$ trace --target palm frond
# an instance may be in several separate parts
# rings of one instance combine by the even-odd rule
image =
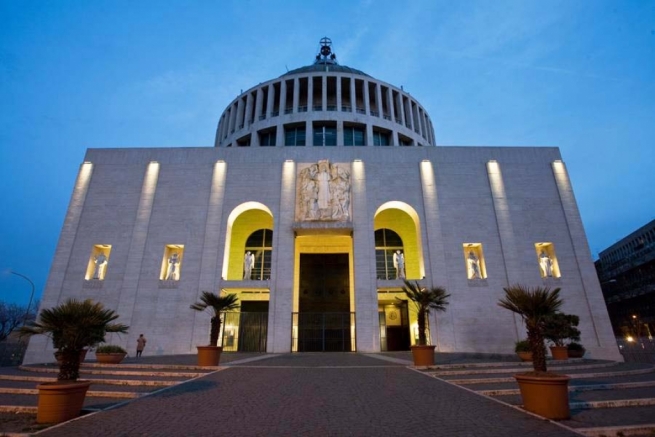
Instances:
[[[428,288],[421,287],[417,280],[413,282],[405,280],[402,290],[410,301],[411,300],[416,306],[418,311],[424,311],[427,315],[431,309],[438,311],[445,311],[448,304],[449,304],[448,299],[450,296],[444,288],[439,286]]]
[[[217,315],[222,312],[234,310],[239,307],[238,300],[238,296],[234,293],[221,296],[217,294],[205,291],[201,292],[200,301],[190,305],[190,308],[197,311],[203,311],[209,308],[215,315]]]
[[[504,298],[499,300],[498,305],[515,313],[521,316],[527,325],[534,325],[543,323],[545,317],[554,313],[559,310],[563,303],[560,297],[560,288],[551,289],[547,287],[526,287],[518,284],[510,287],[504,288],[505,294]]]

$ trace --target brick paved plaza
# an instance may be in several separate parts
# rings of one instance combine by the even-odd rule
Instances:
[[[408,368],[406,360],[370,355],[344,353],[318,354],[269,355],[236,361],[228,368],[120,405],[113,409],[85,416],[79,419],[41,432],[39,436],[222,436],[483,436],[561,436],[578,435],[555,424],[532,416],[505,405]]]

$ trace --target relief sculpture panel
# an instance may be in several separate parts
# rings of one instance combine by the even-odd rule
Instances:
[[[304,163],[298,165],[298,173],[296,189],[296,221],[351,221],[351,173],[349,164],[332,164],[327,160],[321,160],[315,163]]]

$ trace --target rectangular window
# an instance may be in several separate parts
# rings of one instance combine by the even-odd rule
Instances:
[[[276,134],[275,130],[271,131],[261,132],[259,134],[260,146],[275,146],[276,144]]]
[[[344,146],[365,146],[365,131],[363,127],[345,126],[344,129]]]
[[[306,131],[305,127],[285,127],[285,146],[305,146],[306,140]]]
[[[94,281],[101,281],[105,279],[111,250],[112,246],[105,244],[97,244],[92,247],[92,252],[88,262],[85,276],[85,280]]]
[[[373,142],[374,146],[389,146],[390,144],[390,136],[388,133],[380,131],[374,130],[373,133]]]
[[[313,129],[313,146],[336,146],[336,127],[324,126],[315,126]]]

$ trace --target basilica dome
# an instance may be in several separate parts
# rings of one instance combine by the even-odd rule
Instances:
[[[215,143],[216,147],[318,146],[436,146],[431,118],[419,102],[402,89],[376,79],[359,70],[338,63],[329,38],[322,38],[314,62],[310,65],[291,70],[277,78],[260,84],[242,93],[228,105],[219,120]]]

